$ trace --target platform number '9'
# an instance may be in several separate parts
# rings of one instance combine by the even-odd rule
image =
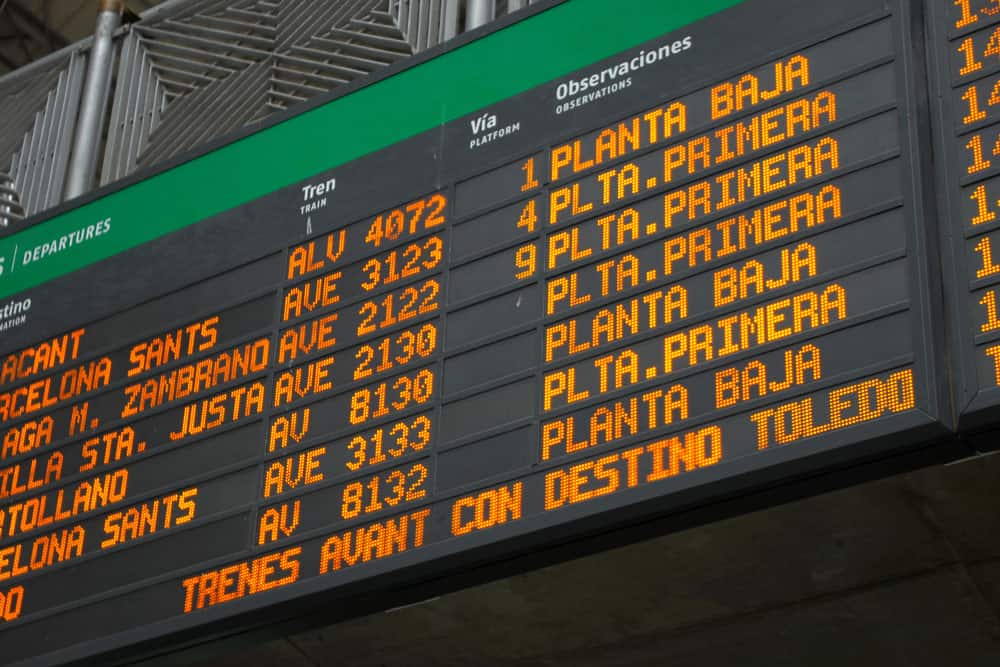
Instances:
[[[528,244],[517,249],[515,256],[515,266],[520,270],[515,273],[515,277],[519,280],[527,279],[534,276],[537,268],[537,252],[535,244]]]

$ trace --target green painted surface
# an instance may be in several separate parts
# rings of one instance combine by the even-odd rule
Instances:
[[[547,11],[298,116],[51,219],[0,241],[3,273],[0,277],[0,297],[11,295],[106,258],[345,163],[525,91],[732,6],[743,0],[570,0]],[[24,264],[24,253],[109,218],[111,231]],[[482,76],[483,67],[490,67],[490,77]]]

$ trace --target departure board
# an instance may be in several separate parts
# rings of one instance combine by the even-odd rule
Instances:
[[[1000,229],[1000,104],[1000,5],[989,0],[961,0],[932,3],[929,18],[937,103],[935,107],[941,161],[938,165],[943,226],[946,236],[945,274],[953,313],[957,400],[961,427],[981,430],[997,417],[1000,406],[1000,325],[996,303],[1000,273],[992,247]]]
[[[355,596],[423,582],[595,534],[909,451],[947,433],[939,277],[932,271],[940,237],[924,202],[929,146],[911,3],[900,0],[703,2],[573,0],[543,4],[336,99],[2,239],[0,344],[0,665],[53,665],[100,656],[179,633],[265,622],[267,611],[342,606]],[[989,64],[974,76],[954,71],[955,99],[978,89],[983,118],[956,146],[984,137],[982,160],[989,160]],[[515,88],[488,104],[460,106],[493,67]],[[435,124],[396,132],[370,101],[375,95]],[[251,172],[275,178],[269,191],[210,214],[200,208],[247,190]],[[381,133],[382,143],[341,164],[335,151],[357,132]],[[989,258],[990,226],[963,219],[971,255]],[[990,167],[971,161],[955,188],[992,188]],[[353,106],[370,119],[363,129],[324,124],[324,116]],[[304,154],[331,165],[288,180]],[[449,77],[462,63],[482,68],[464,89]],[[992,28],[970,33],[977,63]],[[602,53],[604,32],[633,40]],[[152,239],[140,236],[167,218],[173,227]],[[484,64],[490,48],[509,60]],[[970,298],[987,298],[985,277]]]

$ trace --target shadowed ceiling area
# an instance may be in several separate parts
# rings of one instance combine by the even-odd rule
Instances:
[[[72,43],[90,36],[93,32],[99,0],[0,0],[0,75],[23,66]],[[126,6],[133,14],[139,14],[159,4],[163,0],[127,0]]]

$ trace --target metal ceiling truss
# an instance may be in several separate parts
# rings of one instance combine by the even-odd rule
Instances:
[[[223,135],[356,80],[453,37],[462,26],[466,0],[172,0],[142,14],[142,20],[125,28],[116,40],[118,60],[100,173],[101,185],[123,178],[139,168],[152,166]],[[60,201],[85,68],[86,42],[49,57],[48,67],[33,63],[30,79],[20,70],[0,80],[0,116],[6,121],[0,131],[0,225],[53,206]],[[490,15],[499,16],[529,4],[528,0],[490,0]]]
[[[86,64],[86,52],[72,52],[40,63],[25,75],[0,79],[0,118],[5,119],[0,138],[0,227],[58,204],[61,200]]]
[[[124,41],[101,180],[102,185],[126,176],[137,168],[150,166],[230,132],[353,81],[438,44],[456,34],[463,3],[458,0],[194,0],[164,5],[144,15]],[[530,4],[527,0],[493,0],[492,12],[498,16]]]
[[[176,12],[157,12],[155,19],[135,24],[124,41],[101,180],[102,184],[116,180],[141,167],[153,165],[222,135],[366,75],[438,42],[439,29],[432,37],[427,29],[414,20],[411,42],[393,14],[392,0],[198,0],[177,5]],[[441,6],[442,0],[420,3],[427,18]]]

